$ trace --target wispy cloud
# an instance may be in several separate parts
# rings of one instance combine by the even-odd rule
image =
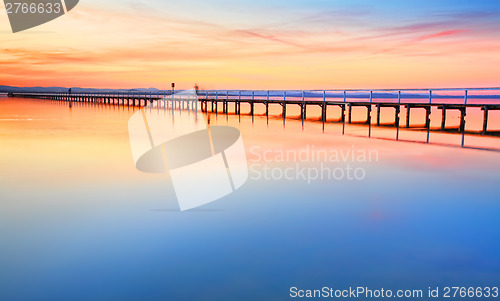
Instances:
[[[437,33],[426,35],[421,36],[415,39],[415,41],[422,41],[430,39],[440,38],[449,36],[456,35],[462,33],[470,31],[468,30],[445,30],[447,31],[442,31]]]

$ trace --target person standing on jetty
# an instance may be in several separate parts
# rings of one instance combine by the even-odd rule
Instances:
[[[68,91],[69,97],[69,107],[71,108],[72,107],[71,94],[72,89],[70,87]]]

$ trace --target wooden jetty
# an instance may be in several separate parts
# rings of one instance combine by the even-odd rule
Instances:
[[[222,114],[230,114],[230,103],[233,108],[232,113],[241,115],[241,104],[248,104],[250,108],[248,115],[255,116],[255,104],[261,104],[265,106],[265,117],[269,120],[269,107],[273,105],[281,107],[281,116],[284,124],[287,117],[287,106],[295,105],[300,107],[300,118],[303,124],[307,117],[307,108],[311,106],[319,106],[321,110],[321,121],[325,126],[328,107],[339,107],[341,111],[339,121],[343,123],[353,123],[352,111],[354,107],[361,107],[366,108],[366,120],[362,121],[368,125],[371,133],[372,119],[372,110],[376,111],[376,126],[381,126],[381,108],[394,108],[394,121],[391,125],[397,128],[399,134],[400,120],[400,114],[403,107],[406,112],[406,128],[410,127],[412,109],[425,110],[424,126],[429,132],[431,111],[434,107],[442,112],[441,128],[432,130],[450,131],[446,124],[447,112],[454,110],[460,112],[460,123],[458,129],[452,129],[465,134],[465,117],[469,108],[480,108],[483,112],[483,124],[481,134],[488,135],[488,117],[489,111],[500,110],[500,88],[457,88],[455,89],[408,89],[348,90],[288,90],[284,91],[268,90],[203,90],[197,91],[199,103],[203,112],[219,113],[218,104],[222,105]],[[73,102],[96,103],[139,107],[144,106],[154,101],[171,97],[173,91],[160,91],[152,93],[122,92],[103,93],[25,92],[12,92],[8,96],[56,100]]]
[[[373,90],[357,90],[291,91],[241,91],[199,91],[198,96],[203,111],[218,112],[218,104],[222,104],[222,114],[229,114],[229,103],[234,105],[234,114],[241,114],[241,104],[246,102],[250,107],[249,115],[253,116],[255,104],[265,104],[265,116],[269,118],[269,105],[280,105],[284,124],[287,114],[287,106],[296,105],[300,107],[300,119],[304,122],[307,117],[307,106],[319,106],[321,110],[321,120],[323,124],[323,129],[326,121],[327,111],[330,106],[337,106],[341,110],[339,121],[346,122],[346,114],[348,124],[353,123],[352,112],[353,107],[366,107],[366,119],[363,123],[372,126],[372,111],[376,109],[376,125],[381,126],[381,108],[394,108],[394,121],[392,125],[398,128],[400,127],[400,113],[402,108],[406,108],[406,128],[410,127],[412,110],[418,109],[425,110],[425,128],[430,129],[430,117],[432,108],[436,108],[442,111],[441,131],[451,130],[446,125],[447,112],[457,109],[460,113],[460,123],[457,132],[465,132],[465,118],[468,108],[480,108],[484,113],[483,124],[481,134],[488,135],[488,112],[492,110],[500,110],[500,88],[472,88],[470,89],[417,89],[395,90],[391,89]],[[489,92],[487,95],[476,94],[471,96],[469,91],[480,92]],[[453,95],[442,95],[443,92],[453,92]],[[365,93],[367,97],[360,97],[361,93]],[[403,94],[410,91],[414,94]],[[347,94],[351,94],[351,100]],[[476,102],[479,100],[490,100]],[[491,92],[498,92],[492,95]],[[432,94],[437,92],[442,94]]]

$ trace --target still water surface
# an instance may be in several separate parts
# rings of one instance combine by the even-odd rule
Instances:
[[[426,289],[430,286],[498,286],[500,279],[500,152],[441,145],[403,142],[358,137],[367,131],[365,126],[350,125],[345,136],[340,135],[342,124],[328,124],[324,134],[319,123],[307,122],[303,130],[300,121],[288,121],[284,129],[280,118],[271,119],[268,126],[264,117],[257,118],[218,115],[210,117],[213,124],[236,126],[241,130],[249,162],[250,178],[242,188],[218,201],[187,212],[179,212],[169,175],[141,173],[135,169],[128,140],[127,122],[136,109],[116,106],[74,104],[70,110],[67,103],[2,97],[0,105],[0,300],[289,300],[289,288],[317,289],[326,286],[342,289],[353,286],[393,289]],[[308,168],[345,169],[349,166],[364,171],[363,179],[316,179],[264,177],[265,169],[278,173],[286,169]],[[352,159],[340,160],[282,157],[283,152],[308,153],[312,150],[338,153],[375,151],[377,155],[370,160]],[[447,144],[459,143],[460,136],[446,134]],[[418,141],[422,133],[403,132]],[[496,137],[484,142],[498,147]],[[437,143],[443,133],[432,137]]]

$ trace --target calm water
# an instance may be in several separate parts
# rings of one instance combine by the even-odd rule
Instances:
[[[323,135],[320,123],[308,122],[303,130],[299,121],[288,121],[285,129],[280,119],[271,119],[268,126],[264,119],[221,115],[211,117],[212,123],[240,127],[247,152],[251,177],[244,186],[231,195],[194,210],[179,213],[174,191],[168,175],[141,173],[135,169],[129,145],[127,123],[135,109],[115,106],[75,105],[70,109],[66,103],[2,97],[0,104],[0,300],[289,300],[290,286],[316,290],[324,286],[343,288],[354,286],[401,289],[425,289],[429,286],[498,286],[500,278],[500,203],[498,184],[500,180],[500,153],[442,145],[401,142],[359,137],[366,134],[367,127],[354,125],[347,126],[347,135],[341,136],[342,124],[328,124]],[[304,179],[299,177],[262,179],[265,169],[277,173],[288,168],[296,172],[297,166],[308,170],[353,168],[365,171],[363,179]],[[292,153],[375,154],[369,161],[361,158],[343,160],[283,157],[285,151]],[[460,135],[434,134],[431,141],[447,144],[460,144]],[[497,138],[472,139],[468,142],[498,147]],[[424,133],[408,131],[401,134],[410,140],[422,141]],[[392,136],[395,130],[376,128],[374,134]]]

